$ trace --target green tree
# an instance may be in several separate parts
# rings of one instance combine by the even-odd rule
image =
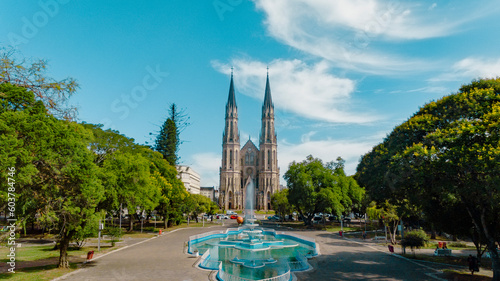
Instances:
[[[281,218],[284,218],[291,213],[293,209],[291,204],[288,201],[288,189],[284,189],[280,191],[275,193],[271,196],[271,205],[273,209]]]
[[[18,59],[18,54],[12,50],[0,49],[0,84],[8,83],[25,88],[34,94],[36,100],[42,101],[45,106],[55,117],[70,120],[74,120],[76,115],[76,108],[67,104],[68,99],[75,93],[79,86],[75,79],[71,78],[67,78],[59,81],[46,75],[47,63],[45,60],[36,60],[29,62],[24,59]]]
[[[427,238],[427,234],[422,230],[411,230],[413,231],[406,232],[403,239],[401,241],[401,246],[405,247],[409,247],[412,251],[414,256],[415,256],[415,249],[420,249],[418,248],[424,247],[428,240]]]
[[[153,173],[152,177],[154,184],[160,192],[159,204],[156,208],[157,213],[164,218],[164,228],[171,227],[174,223],[179,224],[182,218],[186,201],[189,195],[184,186],[181,180],[177,178],[177,170],[164,159],[160,153],[149,150],[150,156],[147,157],[154,165]]]
[[[217,207],[216,203],[211,200],[207,197],[199,194],[189,194],[188,199],[186,205],[186,212],[191,218],[196,220],[197,223],[198,221],[198,216],[201,214],[211,212],[215,209],[217,208]]]
[[[160,133],[157,137],[155,150],[161,153],[164,159],[171,165],[175,166],[178,162],[177,152],[178,144],[178,137],[176,125],[172,119],[168,118],[164,124],[161,128]]]
[[[387,199],[384,203],[378,204],[376,202],[372,202],[368,208],[367,206],[367,214],[371,220],[372,219],[382,220],[384,226],[388,229],[391,243],[394,245],[396,244],[396,234],[397,228],[400,218],[398,214],[396,206],[391,204]]]
[[[178,110],[176,104],[172,103],[169,108],[169,116],[162,126],[158,135],[155,142],[155,150],[161,153],[166,160],[173,166],[177,166],[179,159],[179,147],[182,142],[180,139],[180,134],[189,124],[188,122],[189,118],[184,112],[184,110]]]
[[[120,206],[128,209],[130,218],[129,229],[133,229],[134,219],[138,219],[137,212],[148,211],[154,210],[158,205],[161,200],[162,189],[159,188],[155,174],[157,172],[165,173],[169,166],[173,171],[176,176],[175,168],[171,167],[161,156],[158,152],[154,152],[147,147],[135,144],[134,140],[122,135],[117,131],[109,130],[101,130],[102,125],[85,124],[83,125],[92,130],[94,137],[90,143],[89,147],[94,153],[94,161],[100,168],[100,176],[105,187],[105,200],[98,206],[102,209],[112,213],[120,209]]]
[[[59,232],[58,241],[60,252],[59,267],[68,267],[67,251],[69,243],[78,232],[102,215],[96,211],[97,204],[103,199],[104,190],[98,177],[97,167],[93,161],[93,155],[87,148],[88,141],[92,138],[90,132],[80,125],[72,122],[59,120],[47,114],[41,102],[32,103],[34,96],[28,98],[26,89],[18,88],[13,88],[9,85],[2,84],[1,104],[5,105],[5,99],[14,96],[6,93],[10,88],[24,96],[22,105],[3,106],[0,115],[0,144],[3,148],[0,153],[1,162],[2,181],[9,167],[14,167],[16,171],[16,181],[15,190],[8,190],[17,194],[16,207],[16,216],[24,220],[28,217],[38,215],[51,221],[56,225]]]
[[[289,189],[288,194],[288,200],[297,210],[306,225],[310,225],[315,213],[324,212],[332,212],[339,215],[351,208],[353,201],[361,202],[363,192],[352,177],[346,177],[343,168],[343,161],[340,157],[337,163],[333,162],[325,164],[319,159],[308,156],[307,159],[300,163],[292,162],[284,176]],[[354,194],[356,198],[350,198]]]
[[[109,203],[109,208],[117,210],[121,204],[128,209],[130,219],[129,231],[133,230],[133,226],[134,218],[138,218],[137,213],[146,210],[152,211],[157,206],[160,192],[151,180],[150,168],[150,164],[149,160],[137,153],[123,152],[118,151],[111,157],[105,161],[102,168],[106,177],[104,185],[113,192],[107,192],[110,197],[106,198]]]
[[[498,187],[500,180],[500,99],[500,78],[474,81],[469,85],[462,86],[457,93],[427,104],[412,117],[394,130],[384,141],[383,145],[386,149],[386,155],[373,151],[363,157],[362,166],[358,166],[359,177],[372,195],[383,187],[390,189],[393,198],[406,198],[423,210],[427,218],[438,211],[448,211],[460,208],[465,211],[469,219],[465,225],[474,226],[473,232],[477,232],[479,236],[478,241],[485,241],[491,256],[495,280],[500,280],[500,265],[496,245],[500,240],[500,204],[500,194]],[[379,179],[378,183],[367,187],[370,183],[366,178],[373,176]],[[437,203],[447,205],[447,209],[435,207]],[[368,159],[384,158],[384,161],[375,162]],[[463,221],[463,217],[452,215],[453,219]],[[436,215],[441,219],[448,216]]]

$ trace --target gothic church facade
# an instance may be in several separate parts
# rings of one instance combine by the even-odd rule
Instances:
[[[246,200],[250,196],[255,205],[255,210],[266,210],[271,209],[271,195],[279,190],[279,172],[277,156],[277,137],[274,124],[274,105],[272,101],[271,92],[269,81],[269,73],[267,77],[264,100],[262,108],[261,129],[258,148],[250,139],[241,148],[240,143],[240,137],[238,129],[238,109],[236,104],[236,100],[232,73],[231,77],[228,100],[226,105],[225,120],[225,125],[222,144],[222,161],[220,169],[220,174],[219,205],[227,210],[237,209],[238,210],[244,209]],[[247,194],[247,185],[253,181],[254,185],[253,194]]]

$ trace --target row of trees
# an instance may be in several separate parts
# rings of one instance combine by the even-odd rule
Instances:
[[[354,211],[359,212],[364,195],[364,189],[359,186],[352,176],[346,176],[344,169],[344,160],[339,157],[336,162],[323,163],[320,159],[309,156],[303,162],[292,162],[284,176],[285,180],[287,181],[288,189],[275,193],[271,199],[273,208],[277,213],[283,217],[294,211],[298,213],[306,225],[310,225],[315,214],[320,213],[332,213],[337,215],[346,214]]]
[[[374,201],[374,210],[392,210],[395,219],[423,218],[435,230],[444,231],[453,235],[470,237],[476,245],[479,257],[483,251],[481,247],[485,245],[491,256],[495,280],[500,280],[499,256],[497,246],[500,240],[500,78],[485,80],[478,80],[461,87],[457,93],[427,104],[423,107],[407,121],[395,128],[384,140],[363,157],[357,169],[357,178],[359,183],[366,188],[367,196]]]
[[[0,208],[7,211],[9,196],[15,198],[15,215],[19,227],[36,220],[50,230],[58,233],[58,245],[60,250],[59,267],[68,267],[67,250],[71,240],[91,235],[97,227],[99,219],[118,214],[121,207],[129,209],[131,230],[137,213],[154,211],[164,219],[165,227],[180,223],[184,213],[195,216],[203,212],[215,212],[216,204],[199,196],[190,195],[185,189],[183,184],[177,177],[176,163],[170,164],[164,155],[146,146],[135,144],[134,140],[111,130],[103,130],[101,125],[74,122],[64,117],[66,112],[73,112],[71,107],[66,109],[60,104],[56,105],[56,99],[39,97],[33,89],[38,89],[44,97],[59,96],[56,89],[64,89],[65,81],[54,81],[50,79],[32,81],[27,85],[25,80],[11,77],[43,77],[43,68],[36,68],[37,63],[29,67],[25,67],[8,56],[4,56],[1,62],[2,68],[0,80],[0,181],[6,183],[8,176],[16,181],[11,186],[3,184],[0,193]],[[178,131],[174,128],[174,134],[178,139]],[[35,88],[32,83],[39,83]],[[23,69],[28,72],[21,73]],[[47,107],[47,103],[53,107]]]

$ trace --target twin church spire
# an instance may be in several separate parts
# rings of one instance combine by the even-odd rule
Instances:
[[[226,209],[242,209],[248,197],[253,197],[256,209],[266,210],[270,209],[270,196],[279,190],[279,171],[277,157],[277,139],[274,124],[274,105],[272,101],[271,89],[269,79],[269,72],[267,75],[263,106],[262,105],[261,128],[258,148],[251,140],[248,140],[243,147],[240,147],[238,125],[238,110],[236,100],[233,74],[231,70],[231,77],[228,98],[226,105],[225,120],[225,127],[223,135],[222,150],[222,161],[220,169],[219,205]],[[246,187],[250,182],[254,182],[255,188],[252,194],[246,194]]]

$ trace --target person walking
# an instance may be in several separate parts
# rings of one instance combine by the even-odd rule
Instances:
[[[471,271],[471,275],[473,275],[475,271],[478,272],[479,272],[479,267],[477,258],[473,256],[470,254],[467,260],[469,265],[469,270]]]

